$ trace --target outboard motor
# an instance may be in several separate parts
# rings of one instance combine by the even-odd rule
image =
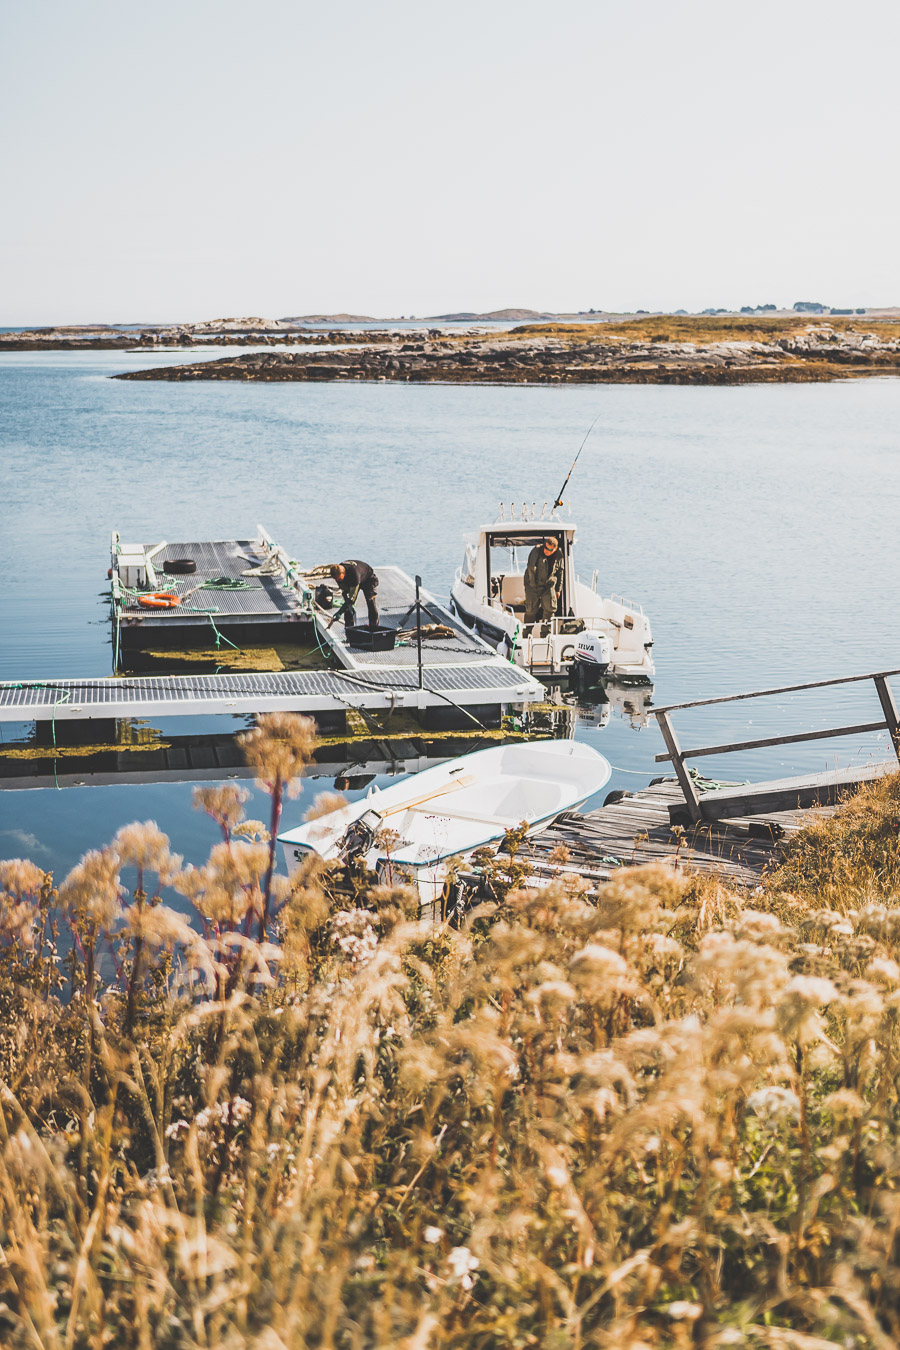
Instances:
[[[338,845],[338,855],[345,864],[366,853],[373,847],[376,834],[382,822],[382,817],[376,810],[369,810],[356,820],[350,823]]]
[[[608,671],[612,658],[612,648],[610,640],[606,634],[596,631],[586,631],[579,635],[570,669],[570,685],[577,690],[597,686]]]

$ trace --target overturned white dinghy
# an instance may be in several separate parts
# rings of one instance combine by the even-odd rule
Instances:
[[[606,784],[612,771],[607,760],[589,745],[569,739],[514,744],[478,751],[424,771],[385,789],[372,788],[365,798],[280,835],[289,872],[294,870],[311,852],[328,861],[362,858],[385,885],[417,884],[423,906],[432,906],[440,897],[447,877],[447,861],[503,838],[507,830],[526,823],[530,833],[546,825],[562,812],[578,807]]]

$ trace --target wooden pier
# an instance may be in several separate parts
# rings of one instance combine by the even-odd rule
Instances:
[[[817,816],[828,814],[855,790],[884,775],[897,772],[900,755],[900,720],[890,681],[900,670],[890,670],[716,697],[653,709],[667,750],[655,756],[658,762],[671,761],[677,777],[659,780],[637,793],[612,794],[609,804],[586,814],[568,813],[523,846],[523,852],[536,866],[538,875],[550,876],[556,871],[577,873],[589,880],[605,880],[622,866],[661,861],[680,870],[716,874],[729,885],[754,885],[778,860],[781,842]],[[672,714],[683,710],[868,682],[875,688],[880,716],[868,722],[683,749],[671,722]],[[889,734],[897,759],[753,783],[708,783],[686,765],[687,759],[849,736],[884,732]],[[550,862],[550,853],[564,844],[571,856],[562,868]]]
[[[759,813],[732,819],[683,825],[676,822],[685,818],[686,802],[677,779],[665,779],[589,813],[569,812],[523,844],[520,855],[533,864],[537,876],[547,878],[555,874],[577,874],[589,881],[604,882],[623,868],[661,861],[680,873],[714,874],[728,885],[746,887],[758,884],[766,871],[777,865],[781,843],[812,819],[812,811],[795,809]],[[551,864],[550,853],[563,844],[570,854],[567,864]],[[829,814],[834,807],[821,807],[814,814]]]
[[[746,751],[848,736],[859,736],[888,731],[896,756],[900,761],[900,716],[889,680],[900,673],[900,668],[705,699],[653,709],[667,750],[655,756],[657,762],[672,762],[684,799],[684,820],[690,823],[720,820],[759,811],[776,811],[816,805],[830,805],[866,781],[897,770],[897,762],[834,770],[756,784],[731,785],[701,795],[686,760],[715,755],[729,755]],[[878,699],[880,717],[868,722],[685,749],[681,746],[670,717],[677,711],[871,682]]]

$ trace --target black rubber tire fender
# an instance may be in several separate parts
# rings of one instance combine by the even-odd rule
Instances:
[[[169,575],[185,575],[195,573],[197,566],[196,560],[189,558],[166,559],[162,566],[162,570]]]

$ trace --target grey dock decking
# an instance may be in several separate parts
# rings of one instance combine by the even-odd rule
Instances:
[[[177,609],[154,611],[140,607],[136,596],[128,595],[121,607],[122,621],[140,619],[144,625],[173,626],[188,624],[209,626],[209,613],[219,623],[281,622],[302,614],[298,592],[284,587],[283,579],[276,576],[243,576],[244,571],[262,566],[270,559],[257,542],[248,540],[224,540],[168,543],[159,556],[156,570],[161,571],[162,559],[194,559],[196,572],[172,577],[161,572],[160,589],[190,594]],[[205,588],[203,583],[217,577],[226,577],[241,588],[219,590]]]
[[[112,536],[112,611],[114,628],[115,664],[118,669],[120,655],[137,653],[147,648],[220,644],[222,636],[234,644],[299,638],[297,626],[307,637],[312,626],[302,587],[289,559],[260,526],[258,539],[171,542],[161,546],[135,546],[152,555],[158,590],[180,596],[180,604],[171,608],[149,608],[140,603],[140,593],[125,586],[118,572],[119,559],[123,556],[117,533]],[[189,559],[195,564],[195,571],[172,576],[164,571],[164,562]],[[266,565],[276,569],[272,575],[244,575]],[[221,577],[234,584],[223,588],[214,584]]]
[[[344,627],[342,623],[327,628],[327,614],[316,610],[316,624],[322,640],[330,646],[342,666],[349,670],[363,672],[372,670],[405,669],[418,667],[418,646],[411,630],[415,628],[415,584],[401,569],[390,565],[380,565],[376,569],[379,580],[377,600],[381,625],[401,631],[405,634],[390,651],[372,652],[349,647],[344,640]],[[479,637],[468,629],[427,591],[421,590],[422,628],[436,624],[452,630],[453,636],[423,637],[422,655],[429,668],[495,661],[502,658]],[[361,595],[356,602],[357,622],[366,623],[366,605]]]
[[[830,806],[853,790],[886,774],[897,771],[896,763],[881,763],[858,767],[833,770],[761,783],[737,785],[702,794],[699,800],[703,819],[713,822],[751,814],[772,813],[823,806]]]
[[[548,855],[559,845],[567,846],[571,859],[561,870],[582,875],[589,880],[606,881],[623,867],[661,861],[680,871],[719,875],[726,884],[745,886],[757,885],[764,872],[778,861],[779,840],[801,828],[811,817],[795,810],[745,816],[739,821],[702,823],[687,830],[672,824],[672,817],[685,809],[685,799],[677,780],[665,780],[616,802],[584,814],[569,811],[545,830],[525,841],[520,854],[534,864],[539,875],[553,872]],[[830,808],[824,808],[816,814],[825,814]]]
[[[8,682],[0,684],[0,721],[57,721],[220,714],[250,714],[268,711],[341,712],[350,708],[388,711],[395,707],[418,709],[531,701],[541,696],[543,690],[527,673],[497,657],[493,662],[425,669],[425,688],[419,688],[417,669],[374,669],[362,675],[346,671],[316,671],[179,676]]]

